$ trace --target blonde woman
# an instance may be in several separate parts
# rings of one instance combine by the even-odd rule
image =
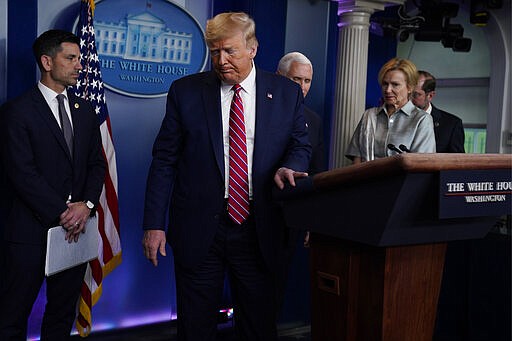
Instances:
[[[371,108],[365,111],[353,135],[345,155],[352,160],[354,164],[379,158],[390,156],[398,153],[397,149],[401,145],[411,152],[422,153],[436,153],[433,123],[431,116],[424,111],[416,107],[410,100],[413,91],[418,81],[418,72],[416,66],[408,59],[393,58],[384,65],[379,72],[378,78],[382,92],[383,106]]]

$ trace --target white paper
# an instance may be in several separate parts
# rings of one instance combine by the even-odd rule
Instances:
[[[97,219],[95,216],[88,219],[85,228],[85,233],[80,234],[78,241],[69,243],[65,238],[66,232],[62,226],[57,226],[49,229],[48,232],[45,271],[46,276],[50,276],[54,274],[73,267],[80,264],[87,262],[98,257],[99,251],[99,235]]]

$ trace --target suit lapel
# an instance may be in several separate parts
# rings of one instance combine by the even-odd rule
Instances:
[[[440,115],[441,116],[437,108],[435,108],[431,103],[432,107],[431,116],[432,116],[434,124],[434,127],[438,127],[440,123],[439,124],[440,119]]]
[[[69,104],[73,125],[73,142],[74,154],[75,156],[79,153],[83,145],[82,140],[83,135],[81,129],[84,129],[84,125],[80,123],[82,119],[82,113],[83,109],[76,96],[72,92],[68,90],[67,95],[68,93],[68,98]],[[76,160],[77,158],[73,158]]]
[[[255,134],[254,140],[253,163],[253,169],[259,165],[264,163],[261,158],[266,154],[266,150],[270,145],[268,142],[268,137],[266,133],[270,124],[272,117],[269,113],[273,112],[272,107],[274,94],[270,82],[266,79],[264,74],[260,72],[256,68],[256,103]]]
[[[72,159],[68,148],[62,131],[51,110],[42,94],[36,86],[32,96],[34,103],[34,111],[38,113],[47,125],[51,132],[57,140],[63,150],[67,155],[70,162]]]
[[[434,128],[434,134],[436,142],[436,150],[440,150],[442,144],[441,139],[442,137],[440,131],[440,121],[441,117],[440,113],[437,108],[435,108],[431,103],[432,107],[431,114],[433,122]]]
[[[204,111],[211,141],[213,148],[217,165],[222,176],[223,179],[225,175],[224,166],[224,153],[222,129],[222,113],[220,99],[220,82],[214,72],[211,72],[206,79],[202,92],[204,108]]]

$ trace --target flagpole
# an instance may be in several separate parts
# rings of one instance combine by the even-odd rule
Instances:
[[[99,258],[89,262],[84,279],[78,304],[78,314],[76,322],[76,328],[82,337],[88,336],[92,328],[92,308],[98,301],[102,293],[103,279],[116,267],[121,263],[122,253],[120,237],[117,178],[117,170],[111,125],[106,102],[104,86],[101,76],[100,63],[96,48],[93,18],[95,7],[95,0],[81,0],[80,17],[77,34],[80,40],[80,48],[82,68],[75,90],[76,95],[85,99],[90,103],[98,117],[102,143],[102,150],[107,166],[104,184],[97,209],[98,219],[98,226],[100,233]]]

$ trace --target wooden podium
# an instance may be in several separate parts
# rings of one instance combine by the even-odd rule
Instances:
[[[325,172],[299,182],[296,188],[290,188],[281,195],[287,222],[291,227],[310,230],[311,259],[312,339],[316,341],[333,340],[338,341],[410,341],[432,340],[447,241],[482,238],[491,230],[498,216],[511,213],[511,180],[512,156],[497,154],[402,154],[395,156]]]

